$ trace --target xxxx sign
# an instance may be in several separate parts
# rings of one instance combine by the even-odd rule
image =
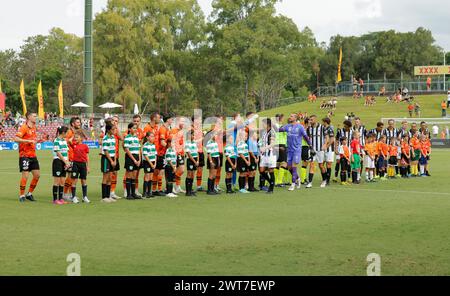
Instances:
[[[427,76],[446,75],[450,75],[450,65],[446,65],[448,66],[418,66],[414,68],[414,75],[419,76]]]

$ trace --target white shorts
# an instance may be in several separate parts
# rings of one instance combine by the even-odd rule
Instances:
[[[370,158],[367,154],[364,158],[364,167],[368,169],[375,169],[375,160]]]
[[[335,153],[333,152],[325,152],[325,154],[324,161],[328,163],[330,163],[334,162],[335,157]]]
[[[336,154],[336,161],[339,160],[341,160],[341,155],[340,154]]]
[[[277,157],[276,155],[273,155],[269,156],[261,156],[260,165],[260,167],[268,168],[271,169],[276,168],[277,164]]]
[[[316,163],[320,164],[324,163],[325,157],[325,152],[323,151],[317,151],[316,154],[313,159],[313,162],[318,162]]]

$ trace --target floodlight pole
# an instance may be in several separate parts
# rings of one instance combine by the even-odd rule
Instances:
[[[85,99],[85,103],[90,106],[87,110],[89,113],[93,114],[94,99],[93,96],[93,39],[92,34],[93,24],[93,0],[85,0],[85,26],[84,49],[84,77]]]

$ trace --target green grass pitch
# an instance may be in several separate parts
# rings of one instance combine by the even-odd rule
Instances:
[[[291,192],[278,188],[273,196],[258,193],[247,195],[208,197],[201,195],[195,199],[181,197],[174,199],[163,198],[143,201],[121,201],[115,204],[100,204],[100,187],[99,157],[92,152],[92,172],[89,178],[89,194],[92,204],[57,206],[51,205],[51,152],[40,152],[38,156],[41,164],[42,178],[35,193],[38,203],[18,203],[18,152],[0,152],[0,275],[65,275],[68,264],[65,259],[69,253],[81,254],[81,275],[365,275],[367,266],[366,257],[370,252],[381,255],[381,275],[450,275],[450,184],[449,180],[450,150],[434,149],[431,164],[432,177],[390,181],[346,187],[337,184],[325,189],[319,189],[320,176],[316,176],[314,188]],[[350,99],[339,102],[335,121],[342,121],[345,113],[353,111],[370,128],[382,117],[403,117],[406,112],[406,105],[390,105],[379,102],[374,108],[364,108],[361,101],[356,104]],[[440,116],[439,96],[419,97],[424,117],[436,117]],[[318,110],[318,104],[302,103],[269,111],[264,115],[294,111],[307,111],[322,116],[326,112]]]

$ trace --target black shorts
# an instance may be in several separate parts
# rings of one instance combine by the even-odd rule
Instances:
[[[232,173],[235,171],[226,158],[225,161],[225,169],[226,173]],[[236,164],[237,159],[235,158],[230,158],[230,159],[235,166]]]
[[[145,160],[144,160],[142,164],[143,168],[145,174],[150,174],[154,172],[154,170],[150,164],[150,163]]]
[[[239,157],[237,161],[237,172],[242,173],[248,172],[249,171],[249,167],[245,161],[241,158]]]
[[[62,177],[66,177],[65,163],[60,159],[54,159],[52,165],[52,176],[58,178]]]
[[[258,168],[258,164],[254,158],[250,156],[250,162],[249,171],[252,172],[256,171]]]
[[[164,164],[164,156],[157,156],[157,160],[156,169],[159,170],[164,170],[165,165]]]
[[[111,164],[111,163],[105,155],[102,155],[101,160],[101,172],[104,173],[108,173],[113,172],[115,171]],[[115,159],[113,156],[112,160],[114,161]]]
[[[287,162],[287,152],[286,145],[279,145],[278,156],[277,164],[278,163],[282,163]]]
[[[349,171],[350,169],[349,159],[348,161],[345,157],[341,157],[340,162],[341,171]]]
[[[40,170],[39,162],[38,162],[37,158],[32,158],[20,157],[19,160],[19,166],[20,172],[30,172],[36,170]]]
[[[120,163],[118,157],[116,161],[116,165],[113,169],[112,167],[112,172],[116,172],[120,171]],[[115,159],[114,157],[113,159]]]
[[[409,159],[403,152],[401,155],[401,164],[404,165],[409,165],[410,160]]]
[[[187,171],[197,171],[198,168],[194,162],[189,158],[188,158],[186,162],[187,167]]]
[[[389,159],[388,164],[390,165],[394,165],[394,166],[398,164],[398,161],[397,156],[391,156]]]
[[[140,166],[137,166],[133,161],[127,154],[125,157],[125,165],[124,167],[127,172],[139,171],[138,170],[140,169]],[[139,159],[139,155],[132,154],[135,159]]]
[[[213,164],[214,162],[214,169],[217,169],[219,167],[220,161],[219,157],[213,157],[212,159],[211,157]],[[209,160],[208,158],[207,169],[210,170],[211,168],[211,162],[210,164]]]
[[[184,155],[177,155],[177,168],[181,166],[184,166],[185,164],[185,159]]]
[[[224,154],[222,153],[220,153],[219,160],[219,167],[223,167],[224,163]]]
[[[71,175],[72,179],[77,179],[86,180],[87,178],[87,165],[86,163],[74,162],[72,166],[72,171]]]
[[[310,154],[310,150],[309,146],[302,146],[302,150],[301,157],[302,161],[307,162],[312,160],[312,158]]]
[[[197,166],[201,168],[205,166],[205,156],[203,152],[202,152],[200,153],[199,154],[199,166]]]

